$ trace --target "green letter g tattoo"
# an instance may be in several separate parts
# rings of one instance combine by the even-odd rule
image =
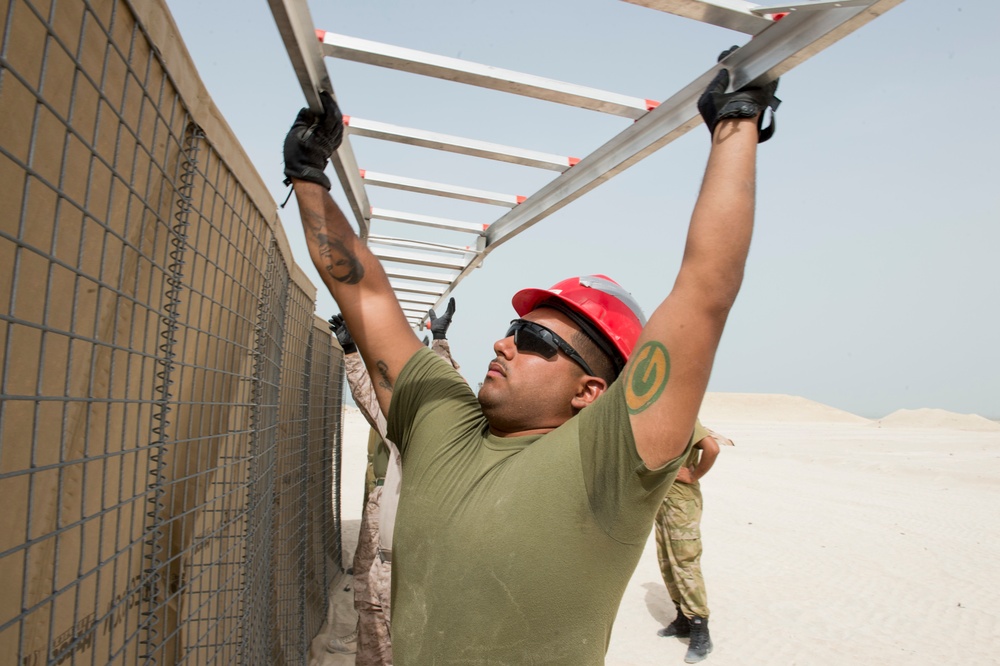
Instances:
[[[669,354],[665,346],[655,341],[650,341],[645,344],[634,354],[625,379],[626,383],[626,402],[629,413],[637,414],[643,411],[656,401],[662,393],[667,383],[670,372],[670,363]]]

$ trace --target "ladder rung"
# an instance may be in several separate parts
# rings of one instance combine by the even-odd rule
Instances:
[[[364,181],[371,185],[476,202],[508,207],[513,208],[527,198],[519,195],[513,195],[451,185],[362,170],[361,174]]]
[[[383,220],[464,232],[474,233],[483,236],[488,228],[489,224],[480,224],[397,211],[373,207],[371,211],[371,218]]]
[[[411,294],[397,294],[398,300],[402,303],[406,303],[423,306],[425,310],[434,305],[438,299],[434,297],[420,297],[419,295]]]
[[[656,101],[622,95],[489,66],[338,34],[317,30],[326,56],[454,81],[588,109],[633,119],[640,118],[657,105]]]
[[[436,302],[444,292],[444,289],[437,289],[420,285],[413,285],[390,281],[390,285],[395,292],[402,292],[416,294],[424,294],[434,297],[434,302]]]
[[[476,250],[468,246],[459,246],[437,243],[399,238],[371,235],[368,239],[369,243],[374,243],[384,245],[390,245],[415,249],[424,249],[433,252],[445,252],[463,255],[476,252]]]
[[[471,139],[366,120],[350,116],[344,116],[344,123],[350,134],[455,153],[490,159],[527,166],[552,170],[561,172],[579,162],[578,158],[557,155],[523,149]]]
[[[757,34],[772,24],[772,20],[761,17],[751,13],[751,9],[756,8],[759,4],[736,0],[624,0],[630,3],[665,12],[706,23],[753,35]]]
[[[451,284],[455,277],[454,275],[438,273],[423,272],[385,266],[384,268],[389,278],[396,278],[447,285]]]
[[[410,252],[389,248],[371,248],[373,254],[382,261],[391,261],[428,267],[461,270],[465,268],[469,263],[462,258],[448,258],[429,253]]]

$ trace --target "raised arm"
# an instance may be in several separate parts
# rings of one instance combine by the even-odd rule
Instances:
[[[740,288],[751,237],[754,216],[756,152],[759,138],[767,138],[770,127],[759,133],[758,119],[765,106],[777,107],[773,94],[777,82],[764,88],[726,94],[729,79],[727,71],[722,69],[698,104],[712,135],[711,149],[702,186],[691,220],[683,260],[672,291],[649,319],[625,369],[626,397],[638,453],[649,468],[658,468],[680,455],[688,443],[708,382],[714,358],[726,320]]]
[[[331,96],[324,92],[322,96],[325,112],[319,115],[303,108],[285,139],[284,147],[285,174],[294,189],[311,258],[321,278],[338,304],[369,371],[382,411],[387,414],[395,381],[404,365],[422,345],[406,320],[380,263],[354,232],[344,215],[329,194],[330,182],[323,172],[329,158],[340,144],[343,131],[342,116]]]
[[[432,307],[428,312],[429,321],[433,339],[431,349],[440,357],[450,364],[455,370],[460,369],[459,365],[452,356],[449,343],[447,339],[447,332],[451,324],[455,311],[456,307],[454,298],[450,298],[444,315],[438,317]]]
[[[382,439],[386,440],[387,422],[380,408],[372,381],[362,358],[341,314],[337,314],[329,319],[330,328],[336,337],[344,353],[345,368],[349,390],[363,417]]]

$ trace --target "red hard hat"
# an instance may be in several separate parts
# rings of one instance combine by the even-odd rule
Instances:
[[[617,362],[619,371],[623,367],[638,339],[646,320],[636,300],[615,281],[603,274],[569,278],[559,282],[548,289],[522,289],[513,296],[512,305],[520,317],[543,305],[562,311],[572,319],[591,339]]]

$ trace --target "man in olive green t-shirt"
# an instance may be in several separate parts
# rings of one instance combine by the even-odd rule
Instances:
[[[362,516],[357,545],[353,560],[355,608],[358,612],[356,666],[384,666],[393,664],[390,615],[391,611],[390,587],[392,554],[391,547],[401,477],[398,468],[398,452],[386,437],[387,421],[381,413],[371,380],[342,316],[338,314],[329,319],[330,328],[344,352],[344,361],[349,389],[361,413],[371,427],[368,443],[368,463],[366,467],[365,489]],[[451,298],[444,316],[438,317],[433,309],[428,312],[433,337],[432,350],[456,370],[460,367],[452,357],[447,336],[455,311],[455,299]],[[344,641],[337,639],[336,651],[347,651]]]
[[[773,130],[759,127],[762,110],[776,107],[775,83],[728,93],[729,72],[722,66],[697,104],[712,137],[708,165],[688,231],[684,258],[671,292],[646,322],[634,298],[604,275],[569,278],[548,289],[523,289],[512,301],[519,318],[493,346],[494,354],[478,397],[455,371],[420,343],[407,321],[381,264],[354,231],[327,191],[330,184],[323,171],[344,132],[340,112],[330,94],[322,93],[322,115],[303,108],[285,139],[285,173],[294,188],[312,261],[342,312],[372,378],[382,411],[388,415],[389,436],[401,450],[404,481],[396,524],[393,570],[393,644],[395,664],[562,664],[573,666],[602,663],[618,605],[650,532],[656,510],[688,447],[721,334],[741,284],[752,228],[757,144]]]

